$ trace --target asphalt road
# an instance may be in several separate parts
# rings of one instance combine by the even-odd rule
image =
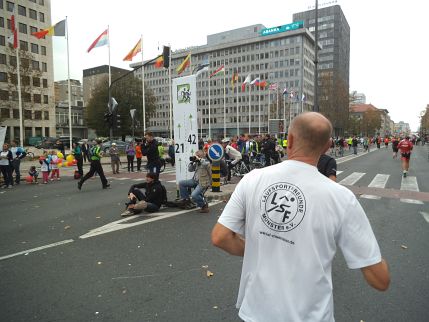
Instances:
[[[230,256],[210,245],[210,232],[224,206],[224,202],[211,205],[211,214],[201,214],[196,211],[163,210],[158,216],[121,219],[119,215],[129,186],[144,175],[137,173],[124,173],[112,180],[112,189],[102,190],[99,178],[89,180],[79,192],[76,187],[76,182],[64,172],[63,180],[46,185],[24,185],[0,192],[0,321],[239,321],[235,307],[242,259]],[[370,220],[384,256],[389,261],[392,277],[391,288],[383,294],[366,285],[359,271],[348,270],[340,251],[335,260],[333,270],[335,310],[336,321],[426,321],[429,314],[427,299],[429,288],[429,237],[429,165],[426,147],[416,147],[411,162],[409,182],[417,182],[419,191],[407,192],[401,190],[402,179],[399,160],[393,160],[389,149],[337,160],[339,170],[338,181],[362,174],[349,188],[356,192]],[[161,176],[173,198],[175,194],[174,174],[166,173]],[[369,187],[378,173],[390,175],[384,187]]]

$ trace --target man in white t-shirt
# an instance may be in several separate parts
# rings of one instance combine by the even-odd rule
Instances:
[[[332,262],[338,245],[342,251],[350,269],[360,269],[369,285],[381,291],[388,289],[390,279],[387,264],[382,258],[379,247],[364,211],[352,192],[319,173],[316,166],[320,155],[329,148],[332,126],[326,118],[318,113],[311,112],[302,114],[295,118],[291,124],[288,137],[288,160],[270,167],[254,170],[240,181],[212,232],[212,243],[233,255],[244,256],[237,304],[240,318],[245,321],[259,322],[294,321],[334,321],[332,273]]]

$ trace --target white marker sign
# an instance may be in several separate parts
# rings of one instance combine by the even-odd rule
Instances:
[[[173,110],[174,130],[175,150],[176,172],[176,183],[184,179],[189,179],[193,177],[193,172],[188,172],[189,159],[198,149],[198,134],[197,111],[196,79],[195,75],[182,77],[173,79],[172,87],[173,99]]]

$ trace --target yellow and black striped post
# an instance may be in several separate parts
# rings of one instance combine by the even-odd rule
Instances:
[[[213,161],[212,166],[212,192],[220,192],[220,162],[218,161]]]

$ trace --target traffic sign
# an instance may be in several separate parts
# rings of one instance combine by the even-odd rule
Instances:
[[[208,157],[213,161],[219,161],[222,159],[224,152],[223,146],[217,143],[215,143],[211,145],[208,150]]]

